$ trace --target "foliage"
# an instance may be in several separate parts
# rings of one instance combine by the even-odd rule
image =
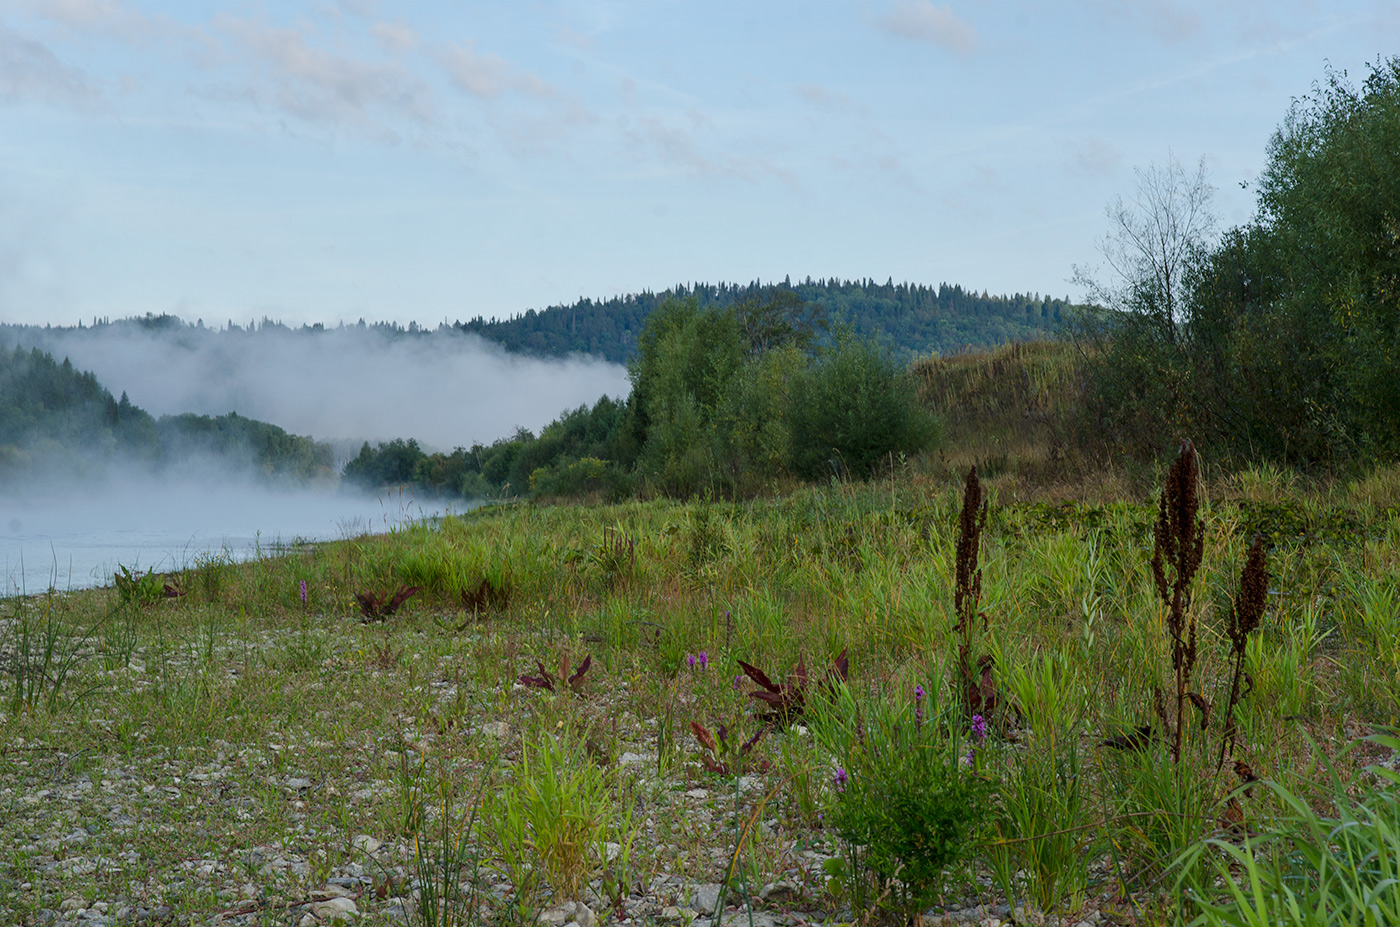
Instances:
[[[102,472],[114,458],[162,471],[189,461],[214,461],[267,478],[305,481],[330,474],[331,448],[308,437],[292,436],[279,427],[231,413],[217,417],[190,415],[164,416],[158,420],[130,402],[125,392],[116,400],[90,372],[77,372],[66,358],[61,364],[37,347],[27,351],[17,347],[12,351],[0,349],[0,468],[0,477],[23,475],[56,468],[81,474]]]
[[[1210,245],[1201,226],[1183,257],[1179,294],[1166,309],[1153,276],[1143,267],[1127,267],[1128,300],[1108,304],[1109,311],[1093,320],[1089,330],[1109,341],[1091,362],[1086,413],[1114,449],[1150,460],[1165,438],[1189,432],[1216,455],[1316,468],[1394,457],[1400,450],[1400,328],[1400,178],[1400,57],[1375,63],[1359,91],[1335,70],[1293,105],[1268,147],[1268,162],[1259,180],[1256,217]],[[1189,230],[1187,199],[1149,202],[1136,220],[1163,219]],[[1179,178],[1178,191],[1197,192],[1204,180]]]
[[[749,692],[749,697],[770,709],[762,717],[770,724],[785,725],[802,716],[810,701],[809,695],[815,687],[806,669],[804,658],[799,658],[798,662],[786,683],[775,683],[761,670],[742,660],[736,661],[744,673],[761,688]],[[834,661],[819,686],[829,693],[835,684],[846,682],[849,670],[848,653],[844,648]]]
[[[62,706],[66,688],[86,657],[85,650],[103,621],[81,631],[66,626],[61,617],[52,590],[41,599],[40,616],[33,613],[33,600],[26,597],[12,598],[13,612],[6,629],[10,632],[0,640],[0,672],[9,677],[8,692],[3,700],[7,710],[16,715],[26,711],[35,712],[42,706],[51,712]],[[68,700],[75,703],[95,691],[94,685]]]
[[[1057,330],[1072,308],[1066,300],[1033,294],[993,296],[944,282],[936,287],[909,283],[807,278],[801,282],[679,285],[656,294],[649,291],[605,300],[581,299],[575,303],[528,311],[504,320],[473,319],[453,327],[483,336],[513,351],[550,356],[588,353],[622,364],[636,356],[650,317],[668,301],[693,300],[699,309],[738,309],[747,338],[763,352],[784,342],[803,347],[826,319],[847,318],[860,334],[889,338],[902,356],[952,353],[972,346],[981,347],[1048,337]]]
[[[834,344],[794,384],[790,408],[793,471],[806,479],[824,479],[833,475],[864,479],[896,456],[913,455],[928,447],[937,438],[937,422],[918,404],[912,382],[888,352],[872,340],[858,339],[849,331],[839,333]]]
[[[931,905],[947,888],[950,869],[968,854],[989,806],[989,783],[978,775],[965,750],[960,711],[942,712],[935,706],[921,706],[925,720],[917,724],[907,703],[884,696],[859,701],[844,684],[837,689],[836,698],[811,716],[812,732],[835,759],[828,821],[842,841],[842,858],[830,868],[854,911],[866,912],[878,907],[893,910],[909,920]]]
[[[1320,811],[1308,799],[1275,782],[1262,783],[1280,800],[1284,810],[1265,831],[1248,834],[1242,841],[1223,836],[1206,839],[1182,853],[1178,863],[1179,883],[1190,910],[1197,913],[1191,927],[1331,927],[1338,924],[1379,925],[1400,922],[1400,777],[1394,770],[1374,765],[1367,769],[1380,783],[1353,797],[1333,770],[1326,795],[1332,808]],[[1373,735],[1366,740],[1389,750],[1400,749],[1400,739],[1388,734]]]
[[[402,604],[419,591],[420,587],[401,585],[393,594],[376,592],[372,590],[368,590],[355,593],[354,597],[360,608],[363,620],[367,622],[384,620],[395,615]]]
[[[631,810],[620,811],[610,792],[601,770],[567,740],[548,735],[538,742],[522,744],[521,758],[498,798],[490,820],[496,845],[500,848],[505,874],[510,877],[522,902],[532,899],[547,883],[557,899],[579,900],[588,881],[600,872],[607,859],[605,844],[611,842],[631,846]]]
[[[518,678],[518,682],[529,688],[538,688],[553,692],[567,690],[578,698],[583,696],[586,677],[592,665],[592,655],[586,655],[576,668],[571,670],[571,659],[566,655],[561,655],[557,672],[546,669],[542,662],[536,661],[536,666],[539,671],[538,677],[522,673]]]

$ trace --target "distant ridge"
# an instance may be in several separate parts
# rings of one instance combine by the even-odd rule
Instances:
[[[1051,337],[1058,331],[1063,316],[1073,305],[1067,300],[1034,295],[990,296],[945,283],[933,287],[920,284],[807,278],[796,285],[787,279],[777,284],[680,284],[656,294],[650,291],[602,300],[581,299],[572,304],[528,311],[499,322],[478,317],[452,327],[489,339],[514,352],[545,356],[588,354],[624,364],[635,352],[637,335],[650,313],[667,298],[695,298],[701,307],[733,305],[747,299],[756,299],[774,289],[790,289],[804,300],[822,307],[830,319],[848,321],[859,334],[884,336],[898,350],[911,355],[949,354],[971,347],[976,348]]]
[[[390,322],[346,324],[330,327],[317,323],[294,327],[266,317],[242,325],[230,319],[224,328],[206,328],[202,319],[192,324],[170,314],[151,314],[116,320],[97,318],[90,328],[46,325],[0,324],[0,348],[22,343],[62,354],[59,337],[76,334],[99,335],[102,330],[142,329],[171,337],[177,343],[193,343],[220,335],[280,333],[311,336],[330,331],[355,329],[392,337],[420,337],[449,332],[476,334],[510,352],[547,358],[585,355],[624,364],[635,354],[637,337],[649,315],[668,298],[694,298],[702,308],[725,307],[788,289],[807,302],[821,307],[830,321],[850,324],[857,334],[885,338],[896,351],[911,357],[944,356],[967,350],[1054,337],[1073,304],[1067,300],[1036,294],[990,295],[943,282],[936,287],[919,284],[808,278],[800,283],[680,284],[657,293],[648,291],[600,300],[582,298],[571,304],[532,309],[503,320],[470,319],[431,327]]]

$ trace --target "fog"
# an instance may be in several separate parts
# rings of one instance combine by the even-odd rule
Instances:
[[[114,396],[126,392],[132,402],[156,416],[189,412],[218,416],[230,412],[270,422],[292,433],[332,441],[413,438],[428,448],[445,450],[509,436],[519,425],[535,431],[567,409],[594,402],[603,395],[624,398],[629,390],[624,366],[591,359],[546,360],[510,354],[478,336],[450,330],[393,334],[369,326],[313,331],[267,326],[256,332],[185,327],[167,331],[151,330],[129,322],[78,329],[11,329],[7,340],[51,352],[57,360],[67,356],[78,369],[91,370]]]
[[[117,567],[164,572],[190,567],[202,553],[243,560],[297,539],[329,540],[385,531],[443,512],[443,503],[400,494],[369,495],[324,489],[275,489],[231,476],[218,483],[207,474],[201,479],[174,479],[125,475],[47,490],[33,484],[0,493],[0,595],[53,589],[63,590],[110,584]],[[453,504],[458,512],[471,505]]]

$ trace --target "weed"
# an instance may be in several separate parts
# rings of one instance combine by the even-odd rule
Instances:
[[[160,575],[150,571],[143,573],[135,572],[123,565],[119,565],[118,570],[114,575],[114,583],[117,589],[120,602],[125,605],[144,606],[158,601],[167,596],[167,588]]]
[[[105,622],[101,621],[74,635],[59,617],[54,591],[50,590],[42,599],[37,616],[32,611],[33,600],[27,597],[14,597],[14,611],[8,625],[13,636],[6,646],[0,648],[0,657],[8,652],[9,660],[0,664],[0,671],[9,676],[8,695],[5,699],[10,713],[17,715],[24,711],[33,712],[41,706],[52,712],[63,703],[65,688],[83,659],[83,650]],[[76,703],[97,690],[95,685],[74,695],[67,701]]]
[[[381,595],[373,591],[356,592],[354,596],[360,607],[363,622],[381,621],[396,614],[399,608],[406,600],[419,591],[419,586],[401,586],[391,595],[387,593]]]
[[[542,662],[536,661],[536,665],[539,672],[538,676],[523,674],[517,678],[521,684],[531,688],[538,688],[553,692],[567,690],[577,697],[583,697],[585,678],[592,665],[592,655],[587,655],[571,673],[571,661],[567,655],[561,655],[557,672],[546,669]]]
[[[618,845],[631,842],[631,810],[618,812],[601,772],[582,752],[573,750],[568,740],[547,735],[540,741],[523,743],[521,758],[494,806],[491,822],[505,873],[513,882],[521,905],[529,906],[547,884],[557,899],[578,900],[584,885],[602,869],[607,857],[606,845],[616,835]]]
[[[785,725],[802,716],[809,702],[809,692],[813,688],[803,659],[799,658],[797,665],[785,683],[773,683],[765,673],[742,660],[737,661],[744,674],[762,688],[749,692],[750,698],[768,706],[772,710],[761,716],[771,724]],[[849,669],[848,651],[844,649],[833,661],[820,685],[829,693],[835,683],[846,683]]]

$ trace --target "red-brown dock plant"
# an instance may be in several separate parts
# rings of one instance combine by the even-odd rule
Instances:
[[[396,614],[400,606],[409,598],[418,592],[420,587],[402,585],[392,594],[386,593],[382,595],[372,590],[354,593],[354,597],[359,604],[364,622],[381,621]]]
[[[1201,710],[1203,727],[1208,720],[1208,708],[1202,695],[1190,692],[1190,681],[1197,659],[1197,621],[1191,610],[1191,584],[1202,560],[1204,536],[1198,512],[1199,467],[1197,454],[1190,440],[1183,440],[1176,458],[1169,469],[1160,498],[1158,516],[1154,531],[1153,574],[1160,597],[1168,609],[1167,630],[1172,642],[1172,666],[1174,678],[1174,719],[1168,719],[1159,699],[1158,720],[1171,727],[1171,754],[1174,762],[1179,762],[1183,742],[1186,705],[1189,700]]]
[[[539,673],[538,677],[522,673],[517,680],[526,687],[543,689],[552,692],[567,690],[577,697],[583,697],[586,676],[591,666],[591,655],[586,655],[576,669],[571,670],[571,659],[566,653],[560,657],[557,672],[547,669],[541,661],[535,661]]]
[[[982,574],[980,560],[981,539],[987,516],[988,504],[974,465],[966,476],[956,552],[954,600],[955,623],[953,629],[959,636],[957,666],[954,684],[956,696],[969,717],[976,714],[989,718],[998,706],[998,698],[992,679],[992,658],[988,656],[974,657],[974,641],[977,623],[987,624],[986,616],[979,609],[982,590]]]
[[[1229,695],[1224,714],[1224,725],[1217,764],[1217,771],[1223,766],[1227,753],[1233,757],[1238,732],[1234,709],[1252,690],[1252,681],[1244,669],[1249,635],[1260,627],[1267,602],[1267,593],[1270,577],[1263,538],[1256,535],[1248,552],[1241,576],[1239,592],[1229,612],[1226,629],[1231,645],[1232,675]],[[1236,761],[1237,772],[1242,764]]]

